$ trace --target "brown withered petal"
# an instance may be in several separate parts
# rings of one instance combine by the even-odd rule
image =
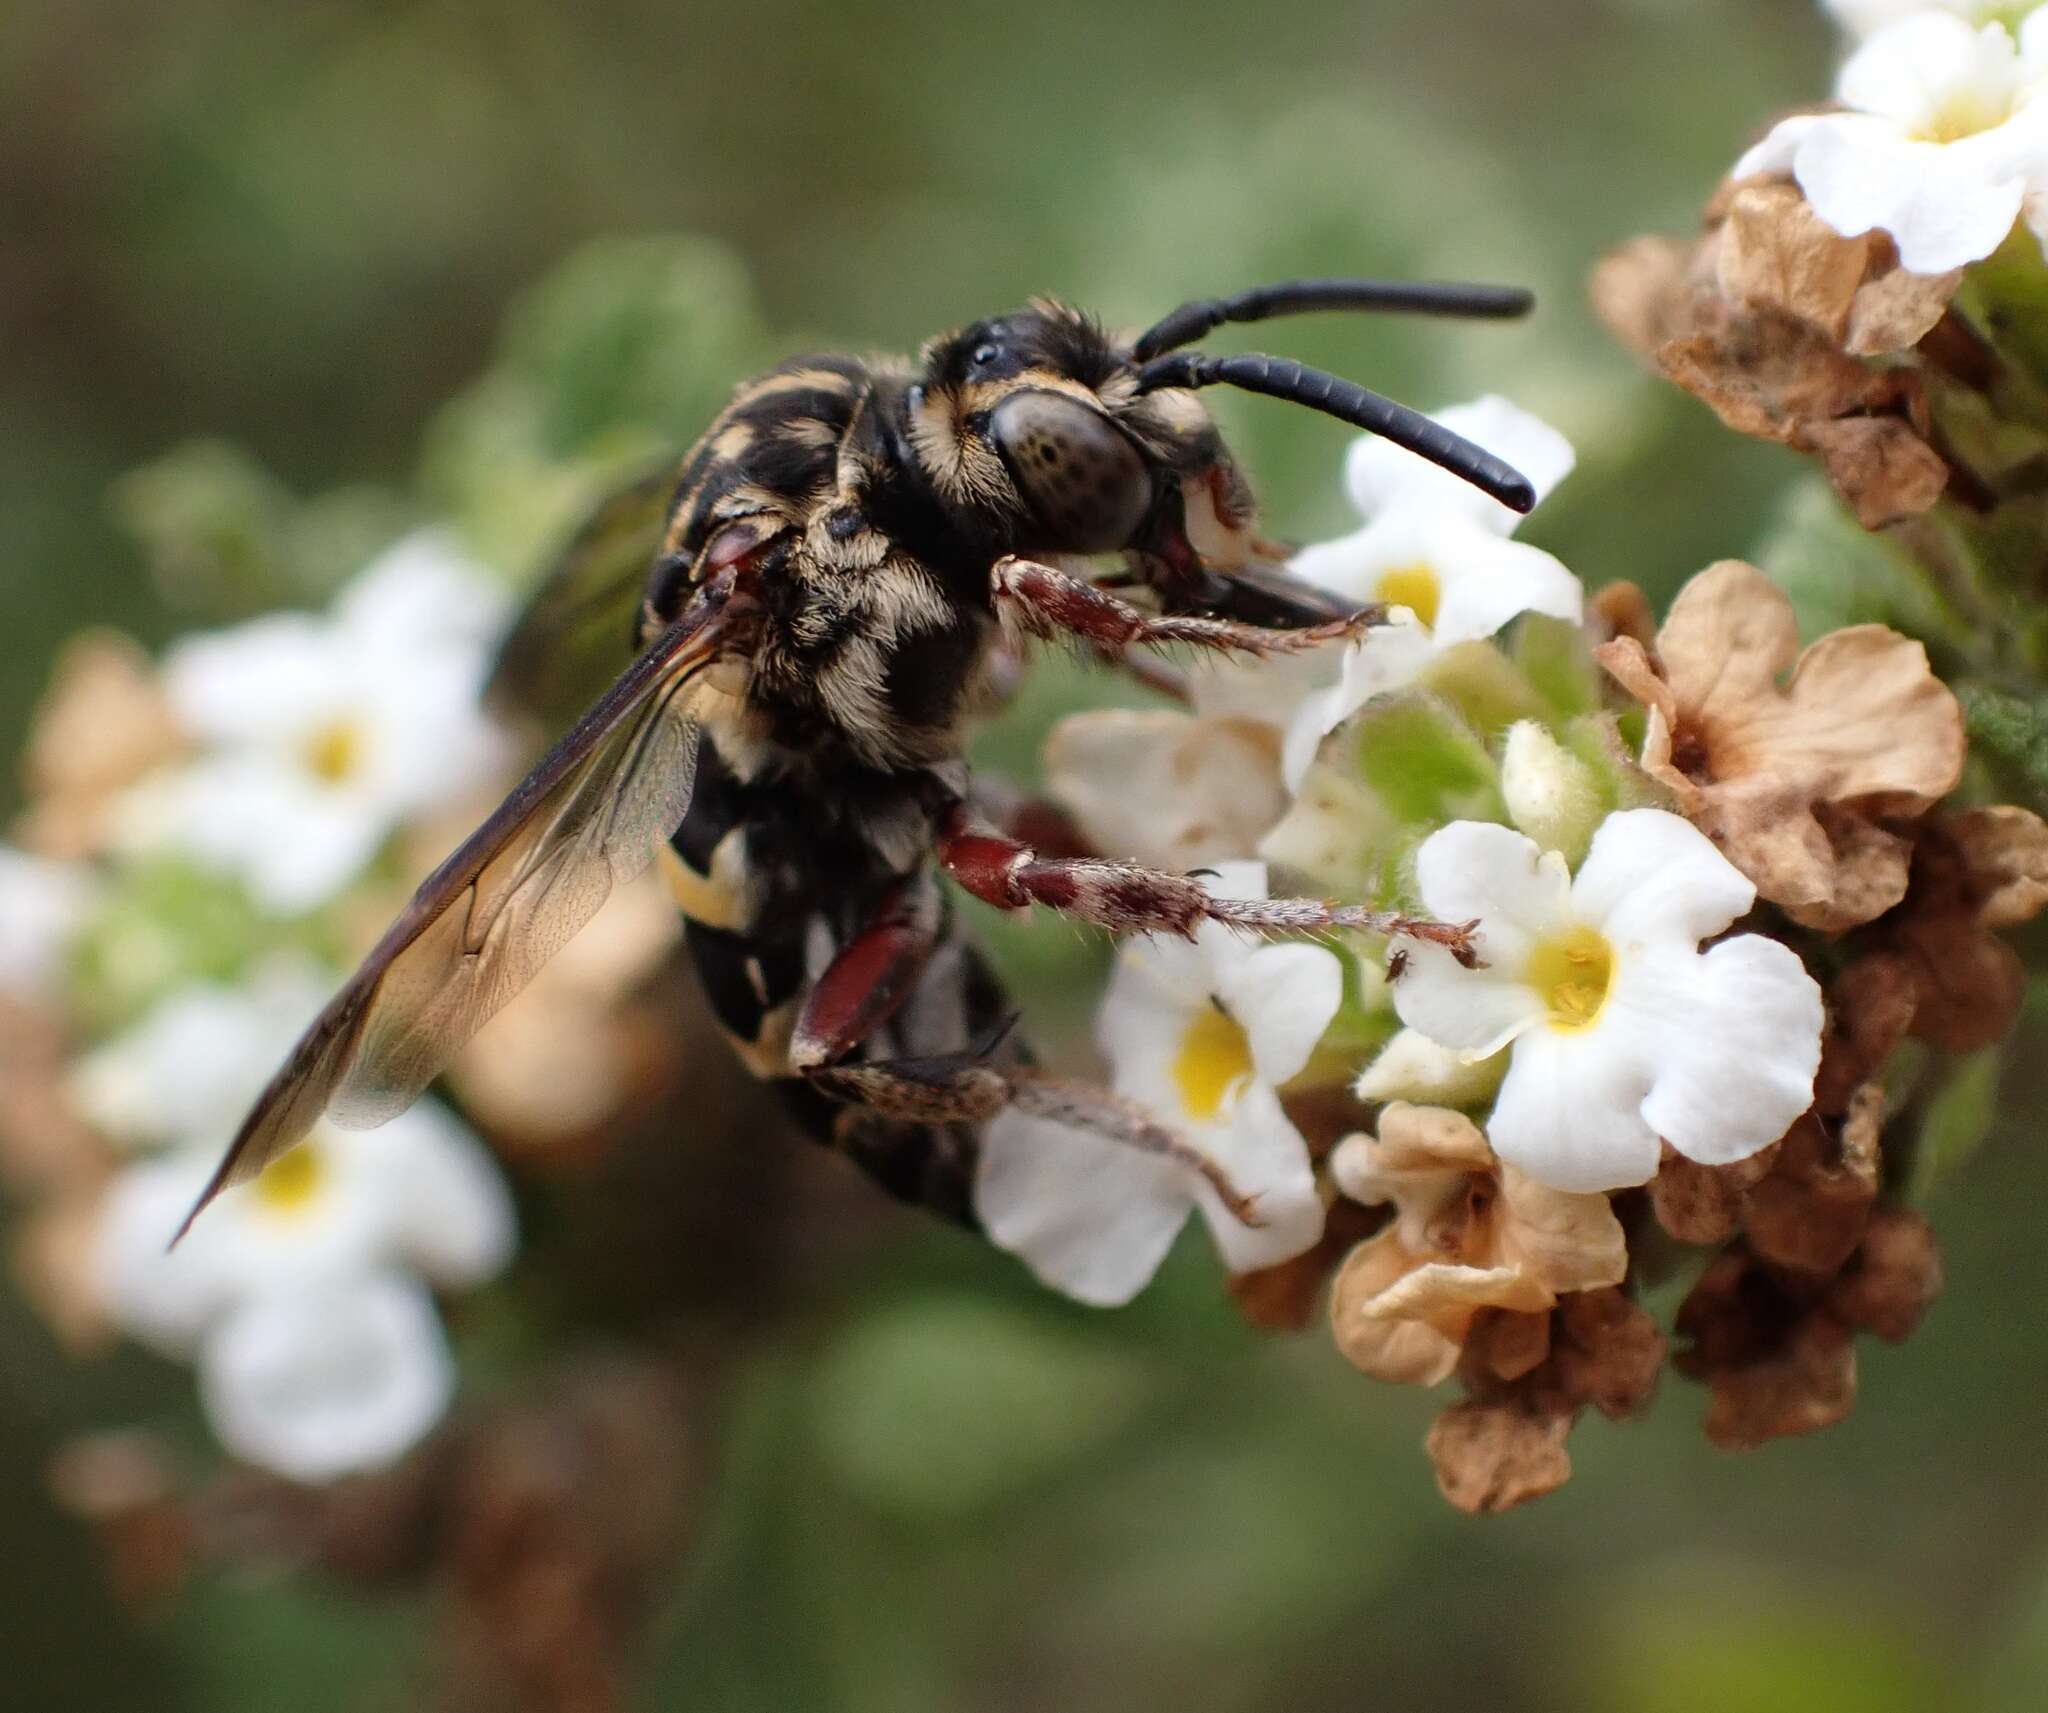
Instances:
[[[1665,1146],[1656,1178],[1648,1186],[1652,1211],[1662,1229],[1677,1241],[1702,1247],[1716,1246],[1733,1237],[1739,1228],[1744,1198],[1751,1187],[1769,1172],[1780,1144],[1773,1143],[1746,1159],[1725,1165],[1708,1166],[1692,1161]]]
[[[1047,741],[1044,760],[1048,795],[1074,818],[1090,844],[1101,852],[1182,871],[1251,854],[1262,836],[1280,820],[1289,803],[1280,772],[1278,735],[1269,728],[1247,719],[1193,716],[1173,711],[1101,709],[1062,719]]]
[[[1646,647],[1653,641],[1655,629],[1654,614],[1647,598],[1639,586],[1632,581],[1617,579],[1602,585],[1588,599],[1588,623],[1601,641],[1623,636],[1632,637]]]
[[[1651,1399],[1666,1355],[1666,1344],[1653,1316],[1616,1287],[1571,1294],[1561,1299],[1555,1319],[1552,1360],[1557,1383],[1568,1397],[1594,1406],[1611,1419],[1623,1419],[1640,1411]]]
[[[1979,925],[1989,929],[2004,929],[2031,921],[2048,903],[2048,825],[2035,813],[2013,804],[1973,809],[1942,818],[1938,831],[1952,842],[1968,876]]]
[[[1889,265],[1875,265],[1853,299],[1843,344],[1849,354],[1868,357],[1907,351],[1921,342],[1942,320],[1963,276],[1960,269],[1938,275],[1917,275],[1898,267],[1894,250]]]
[[[1874,1082],[1857,1091],[1841,1124],[1834,1128],[1809,1112],[1783,1140],[1771,1171],[1749,1192],[1742,1215],[1751,1248],[1766,1262],[1815,1274],[1831,1274],[1840,1269],[1864,1238],[1879,1187],[1879,1136],[1883,1116],[1884,1090]]]
[[[1336,1163],[1338,1182],[1356,1200],[1395,1204],[1394,1223],[1354,1251],[1339,1271],[1332,1297],[1332,1325],[1340,1351],[1367,1374],[1399,1383],[1432,1383],[1449,1375],[1475,1318],[1483,1309],[1542,1312],[1567,1292],[1618,1283],[1627,1269],[1625,1236],[1606,1196],[1559,1192],[1495,1160],[1475,1124],[1455,1111],[1396,1102],[1383,1109],[1379,1137],[1357,1137],[1343,1145],[1357,1157]]]
[[[1476,1316],[1467,1335],[1460,1367],[1478,1391],[1485,1393],[1494,1382],[1509,1383],[1527,1377],[1551,1357],[1553,1315],[1549,1313],[1527,1313],[1490,1309]]]
[[[1854,1404],[1856,1375],[1852,1333],[1842,1322],[1817,1308],[1814,1287],[1798,1285],[1761,1263],[1739,1243],[1715,1257],[1680,1309],[1675,1327],[1691,1344],[1674,1356],[1675,1367],[1711,1388],[1705,1431],[1711,1442],[1728,1449],[1752,1448],[1773,1439],[1817,1431],[1843,1419]]]
[[[1702,400],[1733,430],[1820,456],[1831,482],[1851,505],[1865,528],[1878,529],[1918,516],[1934,504],[1947,485],[1948,467],[1924,437],[1928,424],[1918,377],[1903,369],[1872,369],[1834,345],[1826,334],[1781,311],[1738,306],[1712,294],[1693,297],[1691,326],[1655,348],[1654,359],[1667,378]]]
[[[1571,1465],[1566,1443],[1573,1421],[1572,1413],[1544,1410],[1512,1399],[1493,1402],[1467,1400],[1447,1408],[1431,1426],[1424,1442],[1441,1492],[1449,1504],[1469,1514],[1497,1514],[1558,1489],[1570,1477]]]
[[[1741,1367],[1716,1371],[1710,1376],[1711,1398],[1703,1429],[1710,1442],[1725,1449],[1752,1449],[1772,1440],[1820,1431],[1843,1420],[1853,1407],[1856,1390],[1856,1362],[1851,1332],[1830,1317],[1818,1315],[1801,1320],[1771,1355]]]
[[[1919,813],[1955,786],[1965,756],[1961,707],[1929,669],[1923,645],[1878,625],[1861,625],[1830,633],[1801,653],[1791,603],[1760,571],[1739,561],[1724,561],[1699,574],[1682,589],[1658,635],[1655,661],[1633,639],[1619,638],[1595,650],[1606,669],[1651,712],[1642,765],[1674,792],[1680,807],[1772,901],[1804,925],[1836,931],[1873,918],[1905,896],[1911,852],[1907,839],[1863,817],[1866,807],[1894,817]]]
[[[1716,281],[1722,293],[1736,303],[1780,311],[1821,330],[1840,344],[1848,326],[1852,307],[1870,262],[1871,237],[1844,238],[1814,215],[1797,186],[1785,181],[1755,181],[1736,186],[1727,203],[1725,220],[1712,247]]]
[[[1942,1288],[1943,1279],[1938,1249],[1931,1229],[1919,1215],[1906,1208],[1886,1208],[1871,1218],[1860,1250],[1825,1298],[1830,1312],[1845,1323],[1897,1344],[1910,1336]]]
[[[2017,1017],[2025,986],[2025,969],[2011,946],[1958,915],[1912,917],[1898,924],[1891,937],[1893,946],[1911,960],[1918,992],[1911,1033],[1947,1051],[1966,1054],[2003,1040]]]
[[[1815,1089],[1815,1110],[1827,1116],[1845,1112],[1854,1093],[1874,1076],[1909,1032],[1918,1004],[1919,989],[1913,960],[1895,953],[1873,951],[1851,961],[1830,983],[1827,992],[1827,1026]]]
[[[28,807],[17,833],[22,844],[40,854],[64,861],[94,854],[105,842],[107,810],[114,795],[178,753],[184,744],[165,696],[142,646],[118,632],[97,630],[76,635],[59,652],[48,689],[37,707],[23,765]]]
[[[1702,245],[1674,238],[1639,237],[1607,253],[1596,266],[1590,279],[1590,299],[1600,320],[1623,345],[1641,357],[1653,360],[1663,346],[1687,332],[1697,312],[1694,299],[1714,292],[1711,267],[1702,267]]]

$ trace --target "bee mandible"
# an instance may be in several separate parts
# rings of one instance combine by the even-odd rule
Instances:
[[[898,1195],[970,1225],[981,1127],[1010,1108],[1189,1162],[1244,1220],[1258,1219],[1218,1165],[1150,1115],[1106,1090],[1038,1070],[983,959],[952,926],[941,871],[975,897],[1009,910],[1039,905],[1117,933],[1190,934],[1206,920],[1257,933],[1356,930],[1434,940],[1469,958],[1466,929],[1345,904],[1212,897],[1198,878],[1033,844],[977,795],[962,758],[964,726],[991,697],[1009,639],[1070,639],[1105,657],[1160,646],[1259,658],[1319,646],[1382,621],[1290,576],[1255,536],[1252,492],[1196,392],[1221,384],[1306,406],[1395,441],[1523,512],[1535,496],[1519,472],[1435,422],[1354,384],[1280,358],[1186,350],[1220,325],[1328,308],[1504,318],[1531,307],[1517,289],[1339,279],[1298,281],[1183,306],[1131,341],[1052,300],[929,341],[914,362],[805,356],[744,384],[674,471],[607,501],[515,626],[499,662],[498,685],[534,706],[558,702],[579,639],[617,627],[624,668],[485,823],[442,863],[289,1055],[241,1127],[185,1227],[223,1187],[250,1179],[323,1120],[368,1127],[397,1114],[623,883],[661,855],[711,1008],[751,1068],[778,1083],[808,1129]],[[1084,562],[1118,555],[1117,593]]]

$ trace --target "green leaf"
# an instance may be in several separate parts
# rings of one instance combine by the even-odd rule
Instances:
[[[1971,743],[1989,753],[2038,793],[2048,796],[2048,695],[2027,698],[1981,686],[1965,685],[1958,690]]]

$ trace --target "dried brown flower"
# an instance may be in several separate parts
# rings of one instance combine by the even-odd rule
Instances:
[[[1365,1373],[1397,1383],[1433,1384],[1452,1373],[1476,1316],[1484,1309],[1544,1312],[1564,1294],[1617,1283],[1627,1270],[1625,1238],[1606,1196],[1555,1191],[1496,1159],[1476,1125],[1454,1110],[1393,1103],[1381,1114],[1378,1137],[1356,1136],[1342,1145],[1332,1165],[1340,1186],[1356,1201],[1394,1204],[1396,1218],[1383,1232],[1355,1248],[1338,1273],[1330,1309],[1338,1348]]]
[[[1468,1513],[1494,1514],[1554,1490],[1571,1474],[1565,1441],[1581,1410],[1590,1405],[1615,1420],[1637,1413],[1652,1397],[1666,1347],[1652,1317],[1620,1290],[1610,1287],[1566,1295],[1550,1315],[1488,1314],[1474,1328],[1459,1369],[1470,1395],[1438,1416],[1425,1440],[1445,1500]]]
[[[1828,634],[1801,653],[1791,603],[1760,571],[1739,561],[1724,561],[1699,574],[1682,589],[1658,635],[1655,659],[1631,638],[1617,638],[1596,650],[1604,666],[1650,713],[1642,764],[1770,900],[1806,926],[1835,931],[1872,919],[1905,896],[1910,840],[1880,823],[1919,815],[1956,784],[1965,755],[1961,707],[1930,670],[1922,644],[1879,625],[1859,625]]]
[[[1915,841],[1911,886],[1904,908],[1886,924],[1881,946],[1909,971],[1915,991],[1912,1033],[1950,1051],[1969,1052],[2001,1040],[2017,1015],[2025,975],[2016,952],[1994,932],[2029,921],[2048,901],[2048,823],[2026,809],[2007,805],[1971,810],[1923,823]]]
[[[1896,1207],[1872,1215],[1860,1247],[1838,1275],[1816,1275],[1773,1266],[1744,1243],[1733,1244],[1712,1261],[1679,1311],[1676,1330],[1691,1343],[1673,1359],[1681,1372],[1708,1384],[1712,1396],[1704,1428],[1710,1441],[1725,1448],[1752,1448],[1773,1439],[1818,1431],[1846,1417],[1857,1393],[1854,1333],[1867,1330],[1895,1342],[1909,1335],[1940,1288],[1940,1268],[1931,1233],[1917,1215]]]
[[[1909,368],[1874,368],[1861,359],[1910,348],[1939,321],[1960,276],[1918,277],[1901,271],[1889,241],[1877,235],[1845,240],[1822,225],[1787,182],[1756,181],[1726,188],[1710,209],[1708,229],[1698,242],[1640,238],[1605,257],[1591,281],[1594,307],[1617,337],[1711,407],[1729,427],[1815,455],[1865,526],[1874,529],[1918,515],[1933,505],[1947,487],[1949,468],[1929,442],[1930,425],[1918,378]]]
[[[17,830],[21,844],[39,854],[67,861],[102,850],[108,832],[107,817],[114,796],[181,751],[184,743],[155,672],[140,645],[115,631],[91,631],[72,638],[59,653],[50,684],[37,709],[23,765],[29,804]]]

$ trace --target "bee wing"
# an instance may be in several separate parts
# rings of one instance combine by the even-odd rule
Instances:
[[[570,539],[503,640],[484,691],[486,703],[501,714],[528,714],[550,730],[562,730],[626,667],[632,658],[634,624],[652,563],[661,548],[675,479],[674,465],[666,464],[603,499]]]
[[[715,613],[698,609],[661,634],[483,824],[431,875],[354,975],[307,1030],[253,1108],[179,1234],[222,1189],[251,1178],[301,1139],[324,1115],[356,1129],[375,1126],[408,1107],[476,1030],[531,979],[545,961],[594,916],[614,887],[642,871],[687,811],[694,779],[697,734],[686,686],[716,655]]]

